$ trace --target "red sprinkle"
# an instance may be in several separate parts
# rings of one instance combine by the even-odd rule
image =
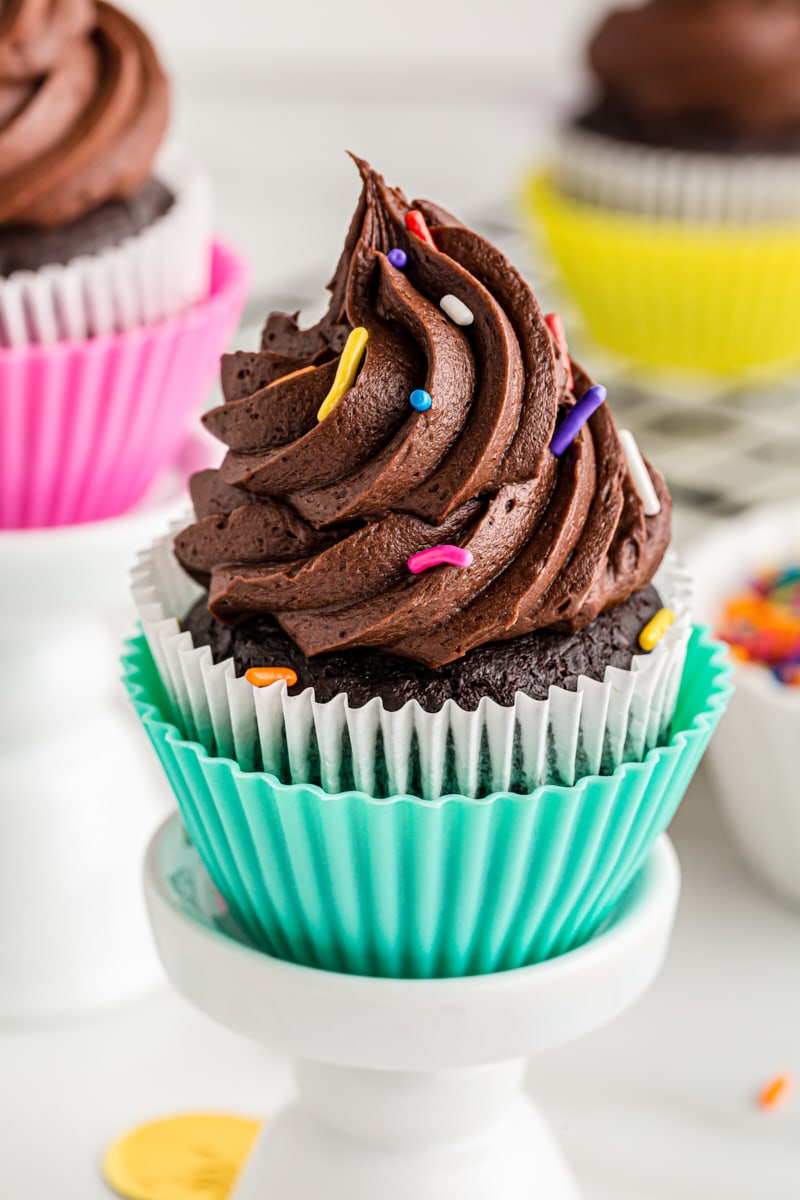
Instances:
[[[424,217],[421,211],[417,210],[410,210],[405,216],[405,221],[406,227],[422,241],[435,248],[436,244]]]
[[[545,317],[545,321],[559,349],[565,357],[568,371],[568,387],[571,392],[574,387],[574,379],[571,360],[563,321],[559,314],[555,313],[551,313]]]

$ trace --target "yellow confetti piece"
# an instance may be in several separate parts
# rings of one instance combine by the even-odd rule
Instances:
[[[134,1129],[116,1141],[107,1151],[103,1165],[104,1179],[117,1194],[129,1200],[226,1200],[260,1130],[259,1122],[227,1115],[209,1114],[193,1114],[163,1119]]]
[[[352,387],[368,341],[368,331],[363,327],[357,327],[350,332],[340,357],[334,381],[328,394],[319,409],[317,416],[318,422],[324,421],[336,408],[347,391]]]
[[[663,608],[644,626],[639,636],[639,645],[647,652],[652,651],[675,621],[675,614],[671,609]]]

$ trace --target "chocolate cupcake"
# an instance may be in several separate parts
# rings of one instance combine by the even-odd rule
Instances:
[[[591,106],[563,131],[557,168],[559,185],[569,197],[615,209],[692,220],[747,222],[800,219],[800,89],[795,68],[800,51],[800,4],[760,4],[752,0],[701,0],[689,5],[678,0],[652,0],[636,8],[610,13],[596,30],[587,52],[597,96]]]
[[[544,317],[523,278],[491,244],[434,204],[408,201],[360,161],[363,192],[332,282],[328,314],[310,330],[282,313],[268,318],[259,352],[230,355],[223,363],[224,402],[205,421],[229,449],[220,468],[193,480],[196,519],[143,554],[133,584],[144,632],[126,653],[126,685],[178,798],[187,829],[227,904],[255,944],[271,954],[331,970],[406,977],[473,974],[533,963],[581,943],[599,927],[670,819],[725,702],[726,684],[717,649],[689,628],[686,578],[667,557],[671,501],[661,476],[645,464],[629,436],[618,435],[602,390],[571,362],[560,321]]]
[[[800,337],[794,315],[800,300],[800,286],[795,283],[800,262],[800,90],[795,69],[800,48],[800,4],[750,0],[649,0],[604,17],[590,42],[587,59],[594,85],[593,103],[561,129],[552,170],[544,177],[531,179],[525,207],[537,225],[542,221],[556,256],[598,342],[649,364],[729,372],[791,363],[800,357]]]
[[[669,544],[671,500],[661,475],[640,462],[647,504],[635,486],[604,395],[569,358],[560,325],[555,338],[526,283],[496,249],[442,210],[421,201],[416,209],[361,161],[363,194],[333,280],[328,313],[308,331],[283,314],[269,316],[258,352],[229,355],[223,361],[224,404],[203,416],[204,424],[228,446],[224,462],[191,482],[197,520],[174,539],[175,556],[205,593],[192,607],[171,613],[218,664],[231,659],[239,677],[250,668],[279,667],[292,678],[273,748],[280,756],[284,722],[310,726],[302,771],[321,772],[322,745],[344,739],[338,771],[369,770],[370,786],[435,796],[445,779],[471,794],[486,794],[503,785],[528,789],[550,778],[570,783],[587,770],[607,770],[650,749],[668,730],[687,630],[684,594],[674,569],[663,574],[664,596],[650,586]],[[488,702],[515,715],[520,697],[524,712],[546,722],[550,740],[532,759],[514,758],[486,732]],[[682,615],[654,656],[642,655],[640,632],[664,608]],[[423,765],[424,726],[446,726],[452,743],[430,776]],[[488,753],[479,764],[461,743],[486,737]],[[597,689],[603,719],[581,702],[585,692]],[[358,735],[348,731],[348,714],[361,710]],[[360,341],[362,357],[347,367],[352,345]]]
[[[800,153],[800,88],[796,68],[800,52],[800,3],[762,3],[754,0],[652,0],[636,8],[612,12],[601,24],[591,42],[587,58],[602,93],[593,107],[577,120],[579,126],[616,139],[665,148],[728,154]]]
[[[45,8],[31,0],[21,0],[0,23],[0,326],[0,346],[83,338],[151,322],[176,314],[204,295],[210,280],[208,198],[205,182],[193,168],[176,158],[154,166],[169,118],[169,84],[149,38],[131,18],[104,0],[60,0]]]
[[[199,409],[244,301],[246,274],[242,260],[211,239],[209,191],[203,176],[177,152],[159,152],[169,117],[169,85],[150,40],[133,20],[103,0],[19,0],[0,8],[0,374],[0,529],[36,528],[106,519],[127,511],[140,500],[161,469],[171,465],[185,438],[188,415]]]

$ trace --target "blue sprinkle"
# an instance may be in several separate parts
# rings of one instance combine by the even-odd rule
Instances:
[[[551,451],[556,456],[561,456],[577,436],[583,426],[597,409],[605,402],[607,395],[606,389],[600,385],[595,385],[588,390],[566,414],[557,429],[551,442]]]
[[[424,412],[431,408],[432,404],[432,397],[428,392],[422,389],[415,389],[410,396],[410,402],[413,408],[420,412]]]
[[[406,267],[408,259],[406,252],[399,248],[394,248],[388,252],[388,261],[397,269],[402,270]]]

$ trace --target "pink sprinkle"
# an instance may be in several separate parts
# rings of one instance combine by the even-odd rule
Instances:
[[[571,392],[574,388],[574,379],[572,365],[565,331],[563,321],[559,314],[555,313],[551,313],[545,317],[545,321],[559,349],[566,359],[568,374],[568,387]]]
[[[461,568],[469,568],[475,559],[470,551],[451,544],[444,544],[438,546],[425,549],[409,557],[407,561],[408,568],[412,573],[417,574],[432,567],[443,564],[449,564]]]

